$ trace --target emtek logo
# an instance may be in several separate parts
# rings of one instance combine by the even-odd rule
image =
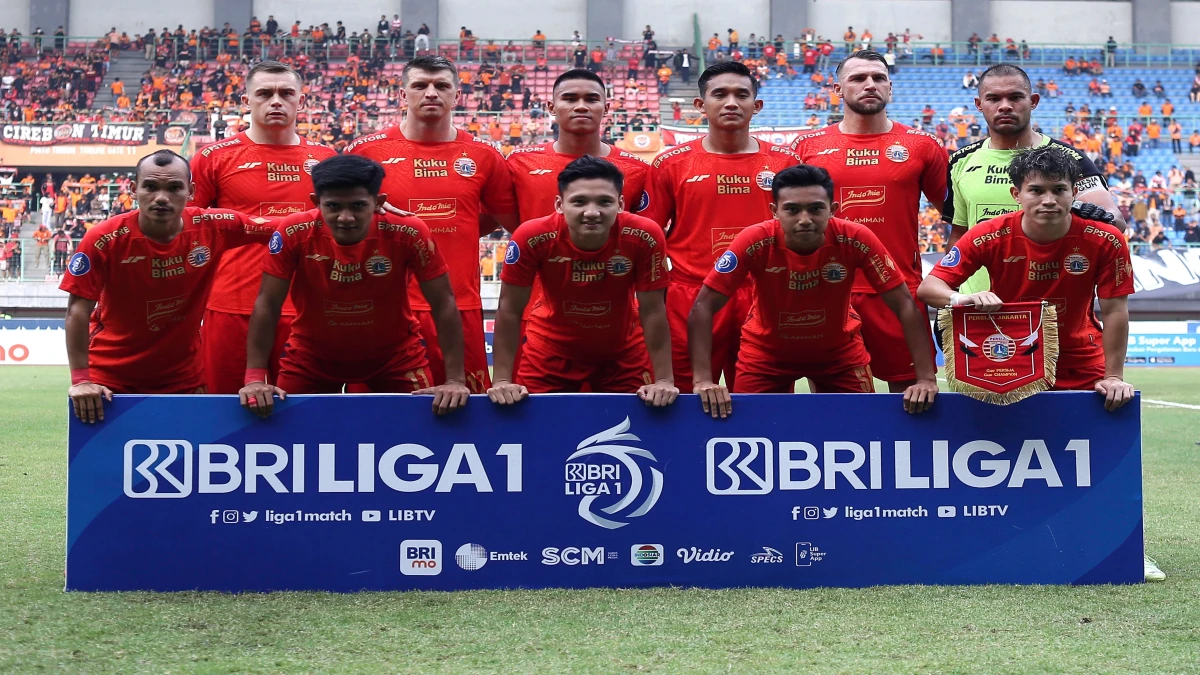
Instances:
[[[263,164],[260,162],[249,162],[241,165],[236,168],[239,169],[252,169],[260,166]]]
[[[135,439],[127,442],[124,447],[124,495],[133,498],[182,498],[188,496],[192,491],[193,447],[187,440],[151,440]],[[146,480],[145,489],[134,491],[134,473]],[[135,452],[138,447],[146,448],[149,453],[135,466]],[[182,455],[182,476],[174,474],[168,471]]]

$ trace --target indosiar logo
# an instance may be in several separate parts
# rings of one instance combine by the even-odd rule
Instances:
[[[580,517],[593,524],[608,529],[616,529],[628,524],[627,519],[645,515],[654,507],[661,495],[664,475],[656,467],[648,466],[649,482],[647,486],[642,466],[635,458],[656,462],[654,455],[647,450],[618,442],[641,441],[636,435],[629,433],[630,422],[627,416],[624,421],[582,441],[577,447],[577,451],[568,457],[565,467],[565,494],[570,495],[581,495],[578,510]],[[574,461],[597,455],[616,461]],[[611,503],[606,506],[598,506],[597,502]]]

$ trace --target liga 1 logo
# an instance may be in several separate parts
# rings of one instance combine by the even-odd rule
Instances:
[[[1056,308],[1045,302],[1004,303],[999,310],[989,313],[970,307],[943,308],[939,312],[943,349],[946,356],[946,377],[950,389],[983,401],[1004,405],[1015,402],[1053,386],[1059,349]]]

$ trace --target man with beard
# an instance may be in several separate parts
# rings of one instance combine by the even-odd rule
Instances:
[[[914,294],[921,280],[921,266],[918,217],[922,192],[934,208],[941,210],[946,189],[947,155],[934,136],[888,119],[886,111],[893,90],[886,62],[877,51],[856,51],[838,65],[834,90],[845,102],[845,118],[839,123],[798,137],[791,146],[804,162],[827,169],[837,189],[838,217],[866,226],[879,238],[889,256],[897,263],[909,291]],[[887,382],[891,392],[903,392],[918,380],[900,320],[869,281],[868,275],[858,274],[853,280],[852,309],[862,319],[862,335],[870,360],[872,375]],[[927,331],[926,347],[932,356],[935,352],[932,337]],[[924,317],[925,307],[918,302],[918,310]]]
[[[981,222],[1018,210],[1019,205],[1012,195],[1008,168],[1014,156],[1026,150],[1052,144],[1062,149],[1079,167],[1073,213],[1083,218],[1112,224],[1123,231],[1125,223],[1103,175],[1091,160],[1071,146],[1034,131],[1030,124],[1032,112],[1039,105],[1040,96],[1034,93],[1027,73],[1016,65],[1000,64],[989,68],[980,75],[975,105],[988,123],[988,136],[953,153],[950,158],[948,192],[942,214],[943,220],[953,225],[946,247],[952,248],[969,228]],[[961,285],[960,293],[967,294],[988,290],[990,285],[987,269],[981,269]]]

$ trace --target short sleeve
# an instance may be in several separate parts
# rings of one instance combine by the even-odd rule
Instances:
[[[955,226],[969,227],[969,205],[961,190],[955,184],[953,168],[947,168],[947,192],[944,205],[943,219]]]
[[[189,205],[204,208],[214,206],[217,200],[217,186],[214,174],[214,167],[211,157],[206,155],[202,152],[196,152],[191,161],[191,169],[193,182],[195,186],[195,190]]]
[[[537,274],[538,266],[534,253],[528,242],[531,236],[536,235],[535,228],[527,224],[518,227],[507,247],[505,253],[504,265],[500,276],[502,283],[525,287],[533,286]]]
[[[275,230],[269,237],[263,271],[272,276],[283,279],[291,279],[296,270],[302,244],[300,240],[309,230],[304,230],[287,235],[286,231],[288,226],[297,221],[294,217],[289,217],[278,222]]]
[[[205,213],[221,235],[225,248],[234,248],[252,244],[266,244],[276,230],[277,219],[269,219],[258,216],[253,216],[226,209],[207,209]]]
[[[877,292],[882,293],[904,284],[904,276],[899,270],[881,242],[875,234],[865,227],[855,231],[852,237],[865,246],[867,250],[856,247],[851,248],[858,257],[858,266],[868,282]]]
[[[661,165],[652,166],[646,181],[646,203],[644,208],[639,211],[639,215],[649,218],[658,224],[665,231],[673,218],[675,209],[673,188],[669,167]]]
[[[636,292],[646,292],[666,288],[668,284],[665,249],[665,238],[660,227],[646,227],[644,231],[650,234],[653,244],[644,241],[639,251],[639,259],[637,263],[637,275],[635,287]]]
[[[414,232],[407,234],[404,242],[406,246],[408,268],[418,282],[425,282],[447,273],[448,267],[439,249],[435,244],[431,232],[426,224],[418,218],[403,218],[404,224],[411,226]]]
[[[1100,245],[1111,252],[1102,263],[1096,277],[1097,293],[1099,298],[1106,299],[1122,297],[1134,294],[1133,270],[1129,246],[1122,244],[1118,249],[1112,244],[1105,242]]]
[[[491,165],[487,178],[482,190],[482,200],[483,212],[494,216],[515,215],[517,211],[516,197],[511,173],[506,163],[498,153],[490,152],[488,159]]]
[[[760,227],[751,227],[745,229],[735,237],[729,248],[718,258],[714,266],[705,279],[704,285],[728,297],[732,296],[745,282],[755,263],[747,252],[749,247],[765,239],[765,234]],[[758,246],[755,254],[764,259],[768,256],[769,246]]]
[[[932,142],[927,142],[928,158],[922,175],[921,184],[922,193],[939,212],[944,210],[947,193],[949,168],[948,163],[948,155],[945,149]]]
[[[935,266],[930,274],[944,281],[953,288],[957,288],[982,267],[980,248],[973,245],[970,237],[963,236],[943,257]]]
[[[107,253],[105,249],[100,249],[95,246],[101,235],[100,228],[92,228],[84,236],[76,251],[69,259],[66,271],[60,284],[60,289],[74,295],[99,302],[108,277]],[[111,246],[106,249],[111,251]]]

